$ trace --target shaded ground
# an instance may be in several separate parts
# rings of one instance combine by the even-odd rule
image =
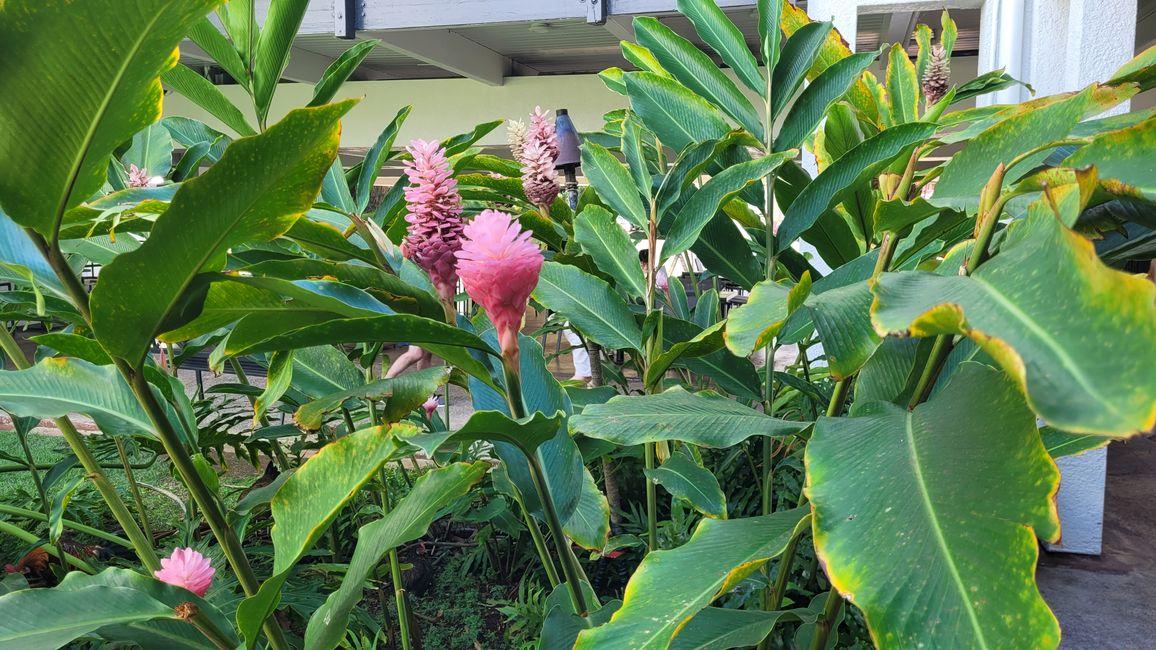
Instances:
[[[1109,453],[1102,555],[1097,557],[1042,552],[1037,577],[1041,591],[1060,621],[1063,632],[1061,647],[1070,650],[1094,649],[1098,650],[1156,648],[1156,617],[1151,615],[1152,603],[1156,601],[1156,442],[1150,439],[1140,439],[1125,443],[1112,443]]]

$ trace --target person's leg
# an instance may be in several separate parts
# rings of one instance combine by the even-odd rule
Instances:
[[[393,361],[385,374],[385,378],[393,378],[400,374],[412,365],[419,363],[418,368],[421,368],[420,362],[424,359],[428,359],[428,353],[416,345],[410,345],[407,350]]]
[[[573,364],[575,368],[575,373],[572,379],[584,381],[588,381],[591,377],[591,370],[589,354],[585,348],[581,339],[576,333],[569,329],[565,329],[561,332],[571,346],[571,353]]]

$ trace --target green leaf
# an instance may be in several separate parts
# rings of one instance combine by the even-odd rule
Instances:
[[[773,339],[781,330],[789,317],[809,296],[811,287],[810,273],[805,272],[799,283],[793,286],[788,286],[768,280],[759,283],[751,290],[746,303],[728,313],[725,338],[727,348],[736,355],[748,356],[755,350],[770,344]]]
[[[339,350],[331,346],[323,345],[295,349],[294,362],[293,387],[308,397],[319,398],[332,392],[351,389],[362,384],[364,380],[361,370]]]
[[[327,67],[319,81],[315,85],[312,99],[306,106],[313,107],[329,103],[343,85],[371,52],[381,41],[373,39],[359,42],[345,51]]]
[[[606,348],[616,350],[636,350],[641,346],[642,336],[631,310],[606,282],[573,266],[548,261],[543,264],[538,285],[532,295],[535,300],[550,309],[562,315],[586,336]]]
[[[364,213],[370,199],[371,192],[382,165],[389,156],[391,147],[402,125],[412,110],[412,106],[406,106],[400,109],[369,150],[363,162],[357,184],[356,213]]]
[[[1011,224],[999,254],[979,267],[971,277],[913,272],[883,274],[876,284],[873,317],[878,332],[906,332],[914,335],[963,334],[974,340],[1024,386],[1032,408],[1052,426],[1075,433],[1091,433],[1120,437],[1150,430],[1156,423],[1156,365],[1143,363],[1105,364],[1104,359],[1138,360],[1149,358],[1156,344],[1156,287],[1142,278],[1110,269],[1096,258],[1091,243],[1064,227],[1052,215],[1036,214]]]
[[[190,28],[218,2],[205,0],[174,3],[163,0],[143,0],[128,11],[117,0],[96,0],[80,4],[31,0],[9,0],[0,7],[0,60],[11,63],[0,78],[0,134],[0,204],[12,220],[53,240],[65,212],[98,192],[106,181],[108,158],[115,148],[161,117],[163,92],[158,76],[176,63],[176,48]],[[45,46],[44,34],[51,34],[69,46]],[[83,83],[69,82],[79,70],[83,70]]]
[[[1007,165],[1024,152],[1064,138],[1082,117],[1089,100],[1092,88],[1064,100],[1030,111],[1018,112],[987,129],[970,140],[964,149],[953,156],[946,166],[936,186],[931,202],[937,205],[973,210],[978,206],[980,193],[1000,163]],[[1049,152],[1043,151],[1020,162],[1016,168],[1025,171],[1034,167],[1045,159]]]
[[[610,507],[607,498],[599,489],[592,475],[587,469],[582,474],[582,485],[578,500],[571,513],[563,522],[563,531],[568,539],[583,548],[592,551],[600,551],[605,548],[609,541],[610,531]]]
[[[862,74],[881,53],[882,49],[875,52],[867,52],[855,54],[839,61],[826,70],[804,89],[786,116],[774,143],[775,151],[783,151],[801,146],[805,139],[813,133],[831,106],[846,94]]]
[[[759,389],[760,381],[759,376],[750,360],[744,357],[735,356],[725,349],[718,350],[698,356],[681,355],[675,362],[675,366],[688,368],[692,373],[706,376],[714,380],[720,388],[732,395],[747,399],[760,399]],[[694,342],[705,331],[693,323],[666,315],[663,320],[663,333],[664,345],[673,350],[679,343],[692,342],[691,348],[698,347]]]
[[[652,197],[653,183],[647,159],[647,150],[642,141],[643,129],[636,119],[627,119],[623,121],[621,149],[636,187],[647,205]]]
[[[608,274],[615,279],[616,285],[630,295],[641,298],[646,294],[645,281],[637,256],[636,249],[624,230],[617,222],[614,214],[599,206],[590,205],[585,208],[574,219],[574,238],[591,257],[600,271]]]
[[[292,378],[294,350],[276,351],[270,357],[267,372],[267,377],[265,389],[254,402],[254,422],[259,421],[273,404],[280,400],[290,386]]]
[[[942,211],[942,208],[929,203],[921,197],[916,197],[912,202],[907,202],[900,198],[887,201],[879,201],[875,206],[875,210],[872,218],[874,230],[878,232],[885,232],[900,233],[907,228]]]
[[[588,140],[581,145],[581,159],[583,172],[598,195],[611,208],[639,228],[645,228],[648,222],[647,210],[643,203],[630,173],[608,149]]]
[[[237,624],[249,648],[253,648],[260,625],[276,606],[280,598],[280,592],[291,570],[320,537],[343,507],[399,448],[397,437],[400,429],[413,429],[412,425],[394,425],[390,427],[374,427],[354,432],[326,445],[299,467],[274,495],[270,503],[270,509],[274,522],[270,532],[275,551],[272,576],[263,583],[258,593],[243,600],[237,611]]]
[[[790,35],[783,48],[781,57],[772,74],[771,116],[776,121],[783,109],[787,107],[804,80],[808,72],[819,53],[833,27],[831,22],[814,22],[806,24]]]
[[[727,518],[726,498],[715,476],[692,458],[683,450],[679,450],[674,453],[659,467],[652,470],[644,470],[646,477],[660,485],[674,496],[688,501],[696,510],[709,517],[723,519]]]
[[[615,397],[604,404],[592,404],[570,419],[570,428],[589,437],[606,440],[622,445],[632,445],[669,440],[676,440],[700,446],[718,448],[730,447],[752,436],[788,436],[805,428],[807,423],[775,419],[732,400],[711,393],[693,394],[677,386],[657,395]]]
[[[1103,184],[1115,195],[1142,197],[1150,201],[1156,200],[1156,171],[1151,164],[1151,152],[1156,145],[1156,118],[1151,118],[1133,126],[1099,135],[1089,144],[1081,148],[1065,159],[1062,166],[1078,169],[1094,164]]]
[[[829,166],[805,187],[786,212],[777,237],[778,250],[783,250],[816,222],[822,214],[841,201],[869,178],[874,176],[909,146],[920,142],[931,136],[937,130],[934,124],[910,123],[887,129],[857,145]]]
[[[1156,46],[1152,46],[1143,51],[1117,70],[1106,84],[1117,85],[1129,83],[1138,83],[1140,93],[1146,91],[1156,85]]]
[[[154,428],[148,416],[135,398],[127,384],[112,365],[97,365],[75,359],[63,358],[50,358],[24,370],[0,372],[0,406],[15,416],[43,418],[63,417],[74,413],[90,416],[104,432],[111,435],[153,434]]]
[[[777,0],[757,0],[758,29],[760,38],[760,52],[765,68],[769,71],[773,71],[777,64],[779,59],[782,36],[782,30],[780,26],[781,14],[781,2]]]
[[[889,51],[886,75],[887,89],[891,115],[897,125],[915,121],[918,117],[918,106],[921,95],[920,83],[914,65],[908,56],[906,49],[903,44],[895,43]]]
[[[183,64],[179,64],[163,73],[162,78],[165,86],[185,97],[239,135],[244,136],[256,135],[256,132],[238,108],[220,90],[207,79]]]
[[[705,328],[691,339],[675,344],[652,361],[646,371],[643,383],[647,386],[656,386],[661,382],[670,366],[681,358],[690,358],[708,355],[724,348],[724,341],[723,337],[725,324],[720,321]]]
[[[162,618],[176,619],[173,607],[137,590],[119,587],[95,586],[83,589],[63,591],[55,589],[29,589],[13,592],[0,598],[0,645],[16,648],[57,648],[106,626],[140,623]]]
[[[804,608],[781,611],[742,610],[707,607],[697,614],[678,632],[670,646],[670,650],[724,650],[758,645],[780,622],[813,622],[818,617]]]
[[[730,520],[703,519],[687,543],[675,549],[650,552],[643,560],[629,581],[622,606],[607,624],[580,632],[575,650],[629,648],[635,650],[667,649],[683,625],[717,598],[729,591],[743,579],[784,550],[794,530],[808,521],[805,507],[764,516]]]
[[[755,59],[747,46],[745,38],[738,28],[731,22],[713,0],[678,0],[678,10],[693,23],[698,34],[722,59],[725,64],[732,69],[748,88],[757,93],[765,92],[766,81],[760,73]]]
[[[252,67],[253,77],[252,93],[259,123],[263,124],[268,113],[276,87],[288,63],[293,43],[309,5],[309,0],[279,0],[270,4],[258,38]]]
[[[1035,586],[1036,535],[1051,541],[1059,536],[1059,523],[1053,499],[1060,478],[1036,431],[1033,417],[1010,379],[988,366],[966,363],[944,392],[911,411],[882,401],[861,417],[821,418],[806,449],[807,493],[814,507],[815,544],[832,584],[864,613],[873,638],[880,647],[906,647],[931,639],[949,639],[965,647],[1056,647],[1060,628]],[[920,581],[895,568],[897,562],[919,567]],[[907,598],[894,598],[901,590]]]
[[[340,261],[358,260],[369,263],[375,263],[372,253],[345,238],[341,231],[331,224],[306,217],[297,220],[282,236],[297,243],[306,250],[327,260]]]
[[[763,128],[760,117],[749,100],[730,79],[717,67],[713,61],[690,42],[652,17],[643,16],[635,19],[634,24],[638,42],[649,49],[669,73],[682,84],[727,113],[740,125],[759,138],[763,138]]]
[[[311,617],[305,635],[306,647],[318,650],[332,650],[343,640],[351,611],[361,598],[363,586],[388,551],[424,535],[429,526],[449,503],[464,494],[485,475],[489,467],[484,461],[470,464],[458,463],[429,471],[418,479],[410,492],[388,513],[379,519],[360,528],[357,536],[358,542],[348,569],[339,589],[328,596],[325,602]]]
[[[247,62],[247,70],[251,72],[252,61],[259,32],[259,28],[255,21],[255,11],[254,0],[231,0],[217,9],[222,24],[239,54],[241,59]]]
[[[157,122],[134,134],[129,148],[122,157],[122,162],[126,167],[131,164],[135,164],[140,170],[146,171],[149,176],[166,176],[172,167],[173,148],[171,134]]]
[[[707,269],[749,290],[757,283],[763,279],[763,271],[742,232],[725,212],[720,211],[716,213],[702,230],[697,241],[691,247],[691,252],[695,254]]]
[[[1039,430],[1041,438],[1050,456],[1054,459],[1063,457],[1080,455],[1086,452],[1107,446],[1112,441],[1102,436],[1083,434],[1073,434],[1047,427],[1043,427]]]
[[[356,103],[351,101],[324,107],[296,110],[263,134],[235,142],[208,172],[183,184],[165,214],[158,219],[148,240],[137,250],[120,256],[104,269],[91,297],[93,329],[109,353],[137,365],[156,333],[178,326],[182,304],[197,273],[222,268],[226,251],[233,245],[273,238],[288,230],[303,212],[309,208],[320,187],[321,176],[335,156],[339,137],[338,119]],[[190,221],[197,221],[198,228],[189,229]]]
[[[301,428],[308,431],[315,431],[321,428],[325,415],[340,408],[345,401],[353,399],[386,400],[386,422],[397,422],[419,406],[440,387],[448,383],[450,371],[449,367],[436,367],[402,374],[396,377],[377,380],[361,386],[330,394],[300,406],[294,414],[294,422]]]
[[[228,74],[241,86],[246,87],[249,80],[246,68],[237,49],[229,41],[210,19],[206,17],[194,24],[189,30],[188,37],[192,41],[209,55]]]
[[[684,205],[674,218],[673,222],[666,234],[666,239],[662,249],[662,258],[668,259],[689,249],[697,239],[701,231],[720,208],[746,188],[758,182],[788,160],[793,159],[797,154],[797,150],[790,150],[728,167],[708,180]]]
[[[407,283],[397,276],[367,265],[337,263],[328,261],[305,259],[273,260],[258,263],[244,268],[253,275],[295,280],[313,277],[332,277],[341,282],[363,290],[396,311],[438,319],[444,318],[444,310],[440,303],[427,291]]]
[[[721,139],[730,129],[725,118],[719,110],[684,86],[673,80],[650,72],[631,72],[624,75],[632,109],[640,116],[646,126],[657,135],[664,144],[679,152],[691,143]],[[584,172],[589,173],[584,164]]]
[[[45,291],[65,300],[69,299],[68,294],[53,270],[27,233],[4,213],[0,210],[0,281],[11,282],[21,285],[29,283],[29,277],[39,291]]]
[[[831,376],[837,380],[849,378],[866,362],[882,341],[882,337],[875,330],[871,321],[872,296],[869,281],[862,281],[814,295],[807,303],[812,319],[822,341]]]

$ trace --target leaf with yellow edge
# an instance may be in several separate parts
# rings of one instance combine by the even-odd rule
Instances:
[[[642,650],[667,648],[677,633],[691,618],[782,551],[797,528],[810,524],[806,507],[763,516],[728,520],[704,519],[687,542],[678,548],[651,552],[644,559],[627,584],[622,605],[607,624],[580,632],[575,650],[593,649],[602,650],[625,649]]]
[[[806,75],[807,80],[811,81],[828,68],[843,59],[852,55],[851,49],[838,30],[832,29],[828,35]],[[805,9],[796,6],[789,0],[781,0],[780,24],[785,37],[789,39],[800,28],[811,22]],[[873,103],[870,91],[861,79],[851,86],[846,98],[854,107],[864,109]]]
[[[971,277],[920,272],[886,273],[873,286],[872,318],[877,332],[914,335],[963,334],[974,340],[1024,386],[1030,406],[1048,423],[1065,431],[1122,437],[1148,431],[1156,424],[1156,364],[1151,363],[1156,344],[1156,288],[1145,279],[1110,269],[1097,258],[1092,243],[1063,226],[1052,214],[1036,212],[1010,226],[999,254],[979,267]]]
[[[921,95],[919,81],[916,75],[915,66],[908,56],[905,47],[900,44],[895,44],[889,52],[886,73],[887,92],[890,104],[891,114],[896,123],[904,123],[914,121],[918,118],[918,103]]]
[[[913,648],[929,642],[969,648],[1053,648],[1059,643],[1060,627],[1035,586],[1034,573],[1038,550],[1036,536],[1053,541],[1060,535],[1054,499],[1060,475],[1039,437],[1033,416],[1010,378],[989,366],[966,362],[941,393],[912,411],[886,402],[874,402],[857,417],[821,418],[806,449],[807,493],[814,508],[815,545],[834,587],[863,611],[876,648]],[[914,571],[896,570],[901,566],[919,568]]]
[[[790,315],[804,302],[810,293],[812,283],[809,272],[805,272],[798,283],[791,287],[768,280],[756,284],[751,291],[747,303],[735,309],[727,316],[725,338],[727,348],[736,355],[749,356],[754,350],[769,344],[782,328]]]

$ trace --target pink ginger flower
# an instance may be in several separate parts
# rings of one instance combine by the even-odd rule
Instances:
[[[406,148],[413,157],[403,165],[411,183],[404,191],[410,212],[405,217],[410,227],[402,247],[405,255],[428,273],[442,300],[447,303],[452,302],[456,291],[457,277],[455,254],[461,246],[463,223],[461,217],[462,201],[445,152],[437,142],[415,140]]]
[[[128,172],[128,187],[137,188],[156,187],[162,184],[164,179],[159,176],[154,176],[150,177],[146,169],[139,168],[134,164],[130,164]]]
[[[162,568],[154,573],[156,578],[166,583],[187,589],[199,596],[203,597],[209,589],[215,571],[208,559],[198,552],[190,548],[177,548],[171,556],[160,560]]]
[[[559,150],[554,123],[548,117],[541,107],[537,106],[531,116],[531,120],[527,135],[527,141],[541,143],[547,150],[551,158],[557,159]]]
[[[461,250],[457,251],[458,269],[466,291],[473,300],[483,306],[497,330],[503,355],[509,361],[516,360],[518,352],[518,335],[530,295],[537,284],[544,257],[539,248],[511,215],[493,210],[485,210],[466,225]]]
[[[522,165],[523,189],[528,199],[534,204],[549,206],[558,194],[560,189],[555,179],[555,163],[559,154],[559,148],[554,125],[540,106],[535,108],[531,116],[528,130],[520,121],[511,122],[510,131],[511,149],[516,160]]]
[[[527,128],[524,122],[520,120],[508,120],[507,127],[508,142],[510,150],[516,162],[521,163],[523,159],[523,151],[527,137]]]
[[[440,404],[436,395],[431,395],[423,404],[422,406],[426,414],[427,419],[431,419],[434,413]]]

